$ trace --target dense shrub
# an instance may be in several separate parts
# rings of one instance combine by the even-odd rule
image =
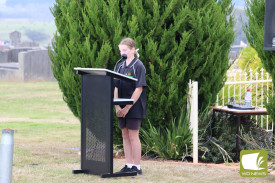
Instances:
[[[143,141],[145,153],[150,156],[162,158],[167,159],[172,159],[176,160],[183,159],[189,154],[192,147],[191,145],[192,135],[191,131],[189,129],[190,120],[189,115],[182,112],[180,117],[174,119],[166,129],[163,129],[159,127],[154,127],[150,122],[148,130],[141,129],[141,136]]]
[[[236,141],[237,121],[236,116],[230,115],[223,113],[216,113],[215,117],[211,114],[205,114],[205,117],[201,119],[199,126],[200,132],[199,134],[200,146],[199,156],[201,161],[208,162],[220,163],[222,162],[239,161],[239,159],[236,159]],[[255,145],[254,147],[253,144],[247,142],[244,137],[247,137],[248,133],[255,141],[255,143],[259,144],[262,148],[262,149],[266,148],[266,144],[271,145],[271,135],[263,129],[256,125],[255,119],[248,117],[241,117],[241,124],[239,144],[239,151],[244,150],[255,149]],[[215,121],[215,126],[211,126],[214,119]]]

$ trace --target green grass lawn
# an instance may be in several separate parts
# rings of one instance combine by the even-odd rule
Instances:
[[[243,178],[239,175],[238,170],[197,165],[193,165],[185,162],[163,161],[153,161],[143,160],[141,164],[144,174],[143,176],[138,176],[134,178],[128,177],[105,179],[101,179],[99,176],[93,175],[80,174],[76,175],[72,174],[72,170],[80,169],[80,124],[77,118],[74,117],[63,100],[62,95],[56,82],[32,82],[28,83],[0,82],[0,129],[11,128],[15,130],[14,137],[13,181],[23,183],[40,183],[38,182],[53,183],[100,182],[164,182],[204,182],[275,182],[275,176],[268,175],[266,178]],[[123,159],[114,159],[114,171],[118,171],[125,163]]]
[[[62,122],[71,121],[78,121],[73,115],[64,102],[60,91],[56,82],[40,82],[26,83],[2,82],[0,86],[0,114],[1,118],[9,118],[32,119],[54,121],[64,121]]]

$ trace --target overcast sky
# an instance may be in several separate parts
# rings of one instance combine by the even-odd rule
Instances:
[[[20,18],[33,20],[50,21],[54,19],[51,13],[49,8],[52,7],[55,0],[0,0],[0,18],[13,18],[17,19]]]
[[[0,19],[3,18],[26,19],[40,21],[50,21],[54,19],[54,18],[51,13],[49,8],[54,6],[53,5],[55,1],[56,0],[0,0]],[[244,7],[244,0],[232,0],[232,3],[234,3],[236,8],[237,7],[242,8]]]
[[[245,5],[245,0],[232,0],[232,3],[236,5],[234,6],[237,8],[242,8],[243,9]]]

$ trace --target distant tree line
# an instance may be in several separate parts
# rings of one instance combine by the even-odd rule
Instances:
[[[25,33],[26,36],[31,40],[35,42],[39,42],[44,41],[48,39],[49,39],[50,36],[47,34],[43,32],[32,30],[26,30]]]

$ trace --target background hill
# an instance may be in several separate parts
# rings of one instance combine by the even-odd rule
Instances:
[[[54,0],[0,0],[0,40],[9,41],[9,33],[15,30],[21,31],[22,35],[21,41],[34,41],[39,42],[40,46],[44,46],[48,45],[56,30],[54,19],[51,13],[50,9],[56,1]],[[235,28],[236,34],[236,38],[233,45],[239,45],[240,41],[247,42],[244,32],[242,30],[243,24],[242,20],[247,23],[247,18],[245,14],[244,7],[244,0],[233,0],[232,3],[236,6],[235,15],[236,23]]]
[[[56,30],[54,19],[50,10],[50,7],[53,7],[55,0],[0,0],[0,40],[9,41],[9,33],[16,30],[21,32],[22,38],[21,36],[21,41],[33,41],[38,42],[42,46],[48,46]]]
[[[242,41],[246,43],[247,43],[247,39],[244,32],[243,31],[243,27],[244,23],[247,23],[248,22],[248,18],[247,17],[244,9],[242,9],[236,8],[234,12],[235,20],[236,18],[236,23],[234,29],[236,33],[235,32],[236,36],[236,37],[234,41],[233,45],[239,45],[240,43],[240,41]]]

